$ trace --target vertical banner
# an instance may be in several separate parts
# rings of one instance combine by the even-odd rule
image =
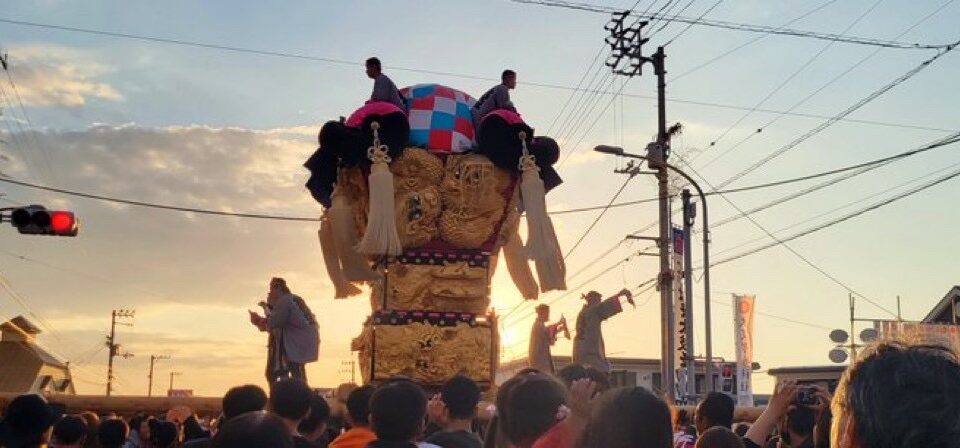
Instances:
[[[751,295],[739,295],[733,294],[735,351],[736,355],[736,393],[738,406],[754,406],[752,390],[753,336],[753,328],[755,296]]]
[[[672,267],[673,272],[674,320],[674,365],[676,369],[676,376],[677,380],[675,398],[681,398],[685,393],[688,379],[687,375],[686,364],[688,356],[688,345],[686,339],[686,329],[687,321],[686,317],[687,303],[684,288],[684,255],[685,251],[683,230],[679,228],[673,228]]]

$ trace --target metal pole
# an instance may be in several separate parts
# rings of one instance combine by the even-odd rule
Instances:
[[[657,78],[658,104],[658,129],[657,148],[659,159],[655,161],[653,168],[657,170],[659,201],[660,235],[660,268],[659,281],[661,297],[661,392],[667,392],[667,399],[673,404],[675,396],[675,378],[672,321],[673,317],[672,276],[670,264],[670,249],[672,240],[672,230],[670,220],[668,182],[668,170],[666,163],[669,152],[669,137],[666,127],[665,92],[665,55],[662,47],[658,47],[657,52],[653,55],[652,60]]]
[[[704,294],[704,313],[705,343],[707,362],[705,367],[706,389],[707,393],[715,391],[713,380],[712,341],[711,310],[710,262],[709,257],[709,244],[710,240],[709,231],[708,208],[705,195],[698,185],[694,183],[700,197],[703,216],[703,230],[702,234],[703,254],[703,272]]]
[[[113,375],[113,361],[116,354],[115,333],[116,316],[117,312],[114,309],[111,314],[111,325],[110,334],[108,338],[108,366],[106,390],[106,396],[111,396]]]
[[[150,365],[148,379],[148,397],[152,397],[152,388],[154,369],[154,363],[156,359],[156,355],[151,355],[150,360]]]
[[[855,299],[852,293],[848,293],[850,308],[850,337],[851,365],[856,362],[857,354],[857,345],[855,341],[854,327],[855,321]]]
[[[693,288],[691,234],[691,228],[695,215],[695,206],[691,201],[691,194],[689,189],[684,189],[681,194],[683,211],[683,238],[684,260],[684,310],[685,314],[684,331],[686,344],[684,358],[687,372],[686,397],[686,404],[696,403],[696,369],[694,333]]]

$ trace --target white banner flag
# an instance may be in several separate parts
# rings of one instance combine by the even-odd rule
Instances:
[[[752,389],[753,339],[753,327],[755,296],[751,295],[739,295],[733,294],[734,318],[734,329],[736,360],[736,381],[737,387],[736,391],[738,406],[754,407]]]

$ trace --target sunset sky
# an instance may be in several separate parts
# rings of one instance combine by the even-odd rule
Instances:
[[[590,151],[596,144],[618,144],[640,153],[657,131],[653,69],[627,83],[621,100],[604,94],[589,113],[560,113],[578,81],[605,78],[598,55],[608,15],[505,1],[167,1],[163,2],[6,0],[0,14],[0,48],[9,55],[10,74],[18,89],[0,77],[0,172],[15,179],[106,196],[204,209],[315,217],[321,210],[303,187],[309,173],[300,166],[316,148],[316,133],[324,121],[347,115],[367,98],[372,85],[361,62],[375,54],[398,86],[437,82],[480,96],[507,67],[520,74],[513,101],[531,126],[558,139],[569,158],[558,170],[566,182],[547,197],[551,211],[606,204],[626,179],[612,171],[624,162]],[[216,217],[100,202],[0,183],[2,207],[34,202],[75,211],[83,222],[78,238],[29,237],[6,225],[0,232],[0,273],[13,292],[0,291],[0,319],[24,314],[45,331],[39,341],[74,364],[80,393],[103,393],[107,353],[103,345],[112,309],[137,309],[133,327],[119,327],[118,341],[136,357],[117,360],[118,394],[145,394],[150,354],[172,356],[158,363],[156,392],[165,388],[169,370],[182,371],[176,386],[215,396],[237,383],[262,383],[265,337],[247,322],[246,312],[265,296],[270,277],[283,276],[319,317],[321,359],[307,368],[313,386],[332,386],[348,378],[349,343],[370,311],[366,297],[335,301],[322,262],[314,223]],[[780,246],[713,268],[714,355],[733,359],[731,292],[757,294],[755,358],[763,368],[828,364],[829,330],[848,327],[848,287],[895,312],[899,294],[906,319],[920,319],[957,281],[959,181],[955,179],[787,244],[817,269]],[[767,36],[700,68],[696,67],[761,35],[695,25],[667,48],[669,121],[685,125],[674,144],[675,155],[696,159],[692,167],[715,185],[785,145],[936,54],[936,50],[890,49],[786,36]],[[832,126],[729,186],[734,188],[795,177],[867,161],[909,150],[960,130],[959,56],[954,51]],[[751,216],[778,237],[787,237],[959,169],[960,145],[916,155]],[[959,40],[960,5],[951,1],[833,1],[789,26],[798,29],[923,44],[943,44]],[[618,241],[657,219],[655,203],[610,209],[567,260],[570,294],[554,302],[554,316],[576,317],[580,293],[594,288],[605,294],[636,285],[656,275],[656,257],[633,257],[590,282],[585,281],[646,246]],[[659,302],[652,291],[605,325],[608,355],[659,357]],[[825,2],[726,0],[706,17],[718,20],[778,27]],[[743,218],[712,231],[712,259],[716,261],[772,241],[751,222]],[[322,60],[262,55],[13,24],[10,20],[308,56]],[[533,304],[522,304],[503,322],[504,361],[525,355]],[[745,211],[818,183],[813,181],[725,196]],[[563,248],[570,249],[598,214],[594,211],[553,216]],[[503,314],[522,301],[502,267],[493,284],[493,304]],[[616,201],[655,197],[653,177],[635,178]],[[710,197],[710,218],[716,223],[738,212],[718,196]],[[650,52],[686,27],[672,22],[651,37]],[[889,318],[887,313],[859,299],[858,317]],[[716,2],[698,0],[681,14],[696,18]],[[771,380],[760,372],[756,392],[767,393]],[[697,353],[703,354],[702,321],[697,321]],[[570,344],[561,340],[553,353],[570,354]],[[616,92],[623,79],[596,86]],[[606,5],[629,9],[634,1],[611,1]],[[833,83],[795,108],[795,104],[836,78]],[[775,118],[760,134],[730,149]],[[803,116],[770,113],[789,109]],[[550,302],[563,293],[544,294]]]

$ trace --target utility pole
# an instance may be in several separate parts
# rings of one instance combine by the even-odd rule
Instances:
[[[172,391],[174,387],[174,378],[175,376],[179,376],[183,374],[182,372],[172,371],[168,373],[170,378],[169,381],[168,396],[170,393],[170,391]]]
[[[114,379],[113,370],[113,361],[116,356],[120,356],[126,359],[135,356],[131,353],[127,352],[120,352],[120,344],[116,343],[116,334],[115,329],[117,325],[131,326],[134,324],[127,322],[118,322],[118,319],[134,318],[135,310],[128,310],[122,309],[120,310],[112,310],[111,317],[111,322],[110,333],[107,339],[106,344],[108,348],[108,366],[106,392],[106,396],[111,396],[112,390],[112,384]]]
[[[650,60],[654,66],[657,77],[658,107],[658,137],[653,148],[648,146],[648,162],[657,172],[659,203],[660,231],[660,263],[659,284],[661,296],[661,315],[662,329],[661,366],[662,390],[671,392],[667,396],[672,402],[675,395],[674,390],[675,386],[673,304],[672,284],[674,275],[670,267],[671,216],[669,208],[670,197],[668,189],[669,185],[668,169],[665,165],[670,151],[670,138],[666,128],[665,93],[665,55],[662,46],[657,51]]]
[[[163,360],[170,359],[170,357],[166,355],[150,355],[150,363],[148,379],[148,397],[152,396],[152,386],[153,382],[155,361],[159,360]]]
[[[677,396],[674,359],[675,353],[673,303],[673,274],[670,264],[672,233],[668,172],[670,168],[667,160],[670,154],[670,142],[671,134],[680,128],[675,127],[668,130],[666,120],[665,87],[665,52],[662,46],[650,57],[643,56],[642,47],[650,39],[642,37],[642,30],[648,22],[638,20],[629,25],[625,25],[625,21],[630,15],[631,11],[615,12],[611,20],[604,28],[611,33],[604,41],[610,46],[611,54],[605,63],[617,75],[632,77],[641,75],[643,64],[652,63],[657,80],[658,128],[656,141],[648,145],[646,159],[650,168],[656,171],[656,176],[658,181],[660,230],[658,239],[660,260],[660,271],[657,278],[661,297],[661,392],[669,391],[667,398],[672,404]],[[618,154],[624,155],[621,147]]]

